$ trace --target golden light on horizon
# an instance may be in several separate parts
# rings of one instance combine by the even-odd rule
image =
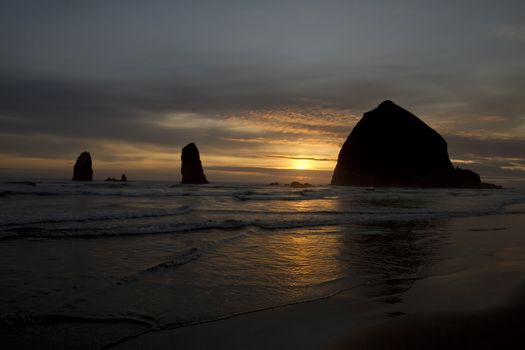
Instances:
[[[305,159],[292,159],[291,162],[290,168],[292,169],[301,170],[313,170],[315,169],[314,162],[313,160]]]

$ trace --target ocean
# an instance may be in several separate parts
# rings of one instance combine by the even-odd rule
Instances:
[[[78,341],[79,330],[104,324],[104,334],[97,337],[102,342],[111,343],[144,332],[212,321],[246,313],[326,298],[345,291],[360,293],[362,298],[384,297],[385,301],[395,303],[401,292],[423,277],[430,266],[441,259],[450,231],[446,223],[452,218],[524,212],[525,192],[511,188],[499,190],[391,188],[368,188],[325,186],[301,187],[237,184],[181,185],[170,182],[92,182],[88,183],[43,181],[35,183],[0,183],[0,330],[2,338],[31,336],[69,327]]]

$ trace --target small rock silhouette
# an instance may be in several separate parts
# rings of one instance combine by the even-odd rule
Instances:
[[[182,149],[181,158],[181,169],[182,177],[181,184],[209,184],[204,173],[202,165],[200,158],[199,150],[194,143],[190,143]]]
[[[73,172],[73,176],[72,181],[92,181],[93,173],[92,164],[92,160],[89,152],[83,152],[78,157],[74,166]]]

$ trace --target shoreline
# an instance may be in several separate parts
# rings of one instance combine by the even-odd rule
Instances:
[[[149,332],[120,343],[111,348],[123,349],[179,347],[189,349],[222,348],[235,349],[248,348],[252,349],[279,348],[322,349],[383,348],[447,348],[463,347],[474,344],[474,348],[508,345],[520,335],[520,326],[525,318],[525,312],[521,312],[517,296],[525,295],[525,238],[520,229],[525,226],[525,214],[510,213],[477,217],[453,218],[447,221],[446,229],[450,231],[449,242],[443,258],[406,290],[389,301],[382,297],[363,298],[359,290],[344,291],[326,299],[291,305],[230,317],[226,319],[172,329]],[[507,337],[507,344],[500,341],[503,336]]]

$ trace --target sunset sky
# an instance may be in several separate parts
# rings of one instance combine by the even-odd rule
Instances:
[[[388,98],[414,113],[446,138],[453,163],[479,172],[484,177],[525,177],[525,1],[248,1],[159,1],[112,0],[98,1],[0,1],[0,177],[43,177],[70,178],[74,159],[84,150],[92,153],[96,180],[125,173],[132,179],[180,180],[180,149],[189,142],[197,143],[209,181],[306,181],[328,184],[341,145],[363,113]]]

